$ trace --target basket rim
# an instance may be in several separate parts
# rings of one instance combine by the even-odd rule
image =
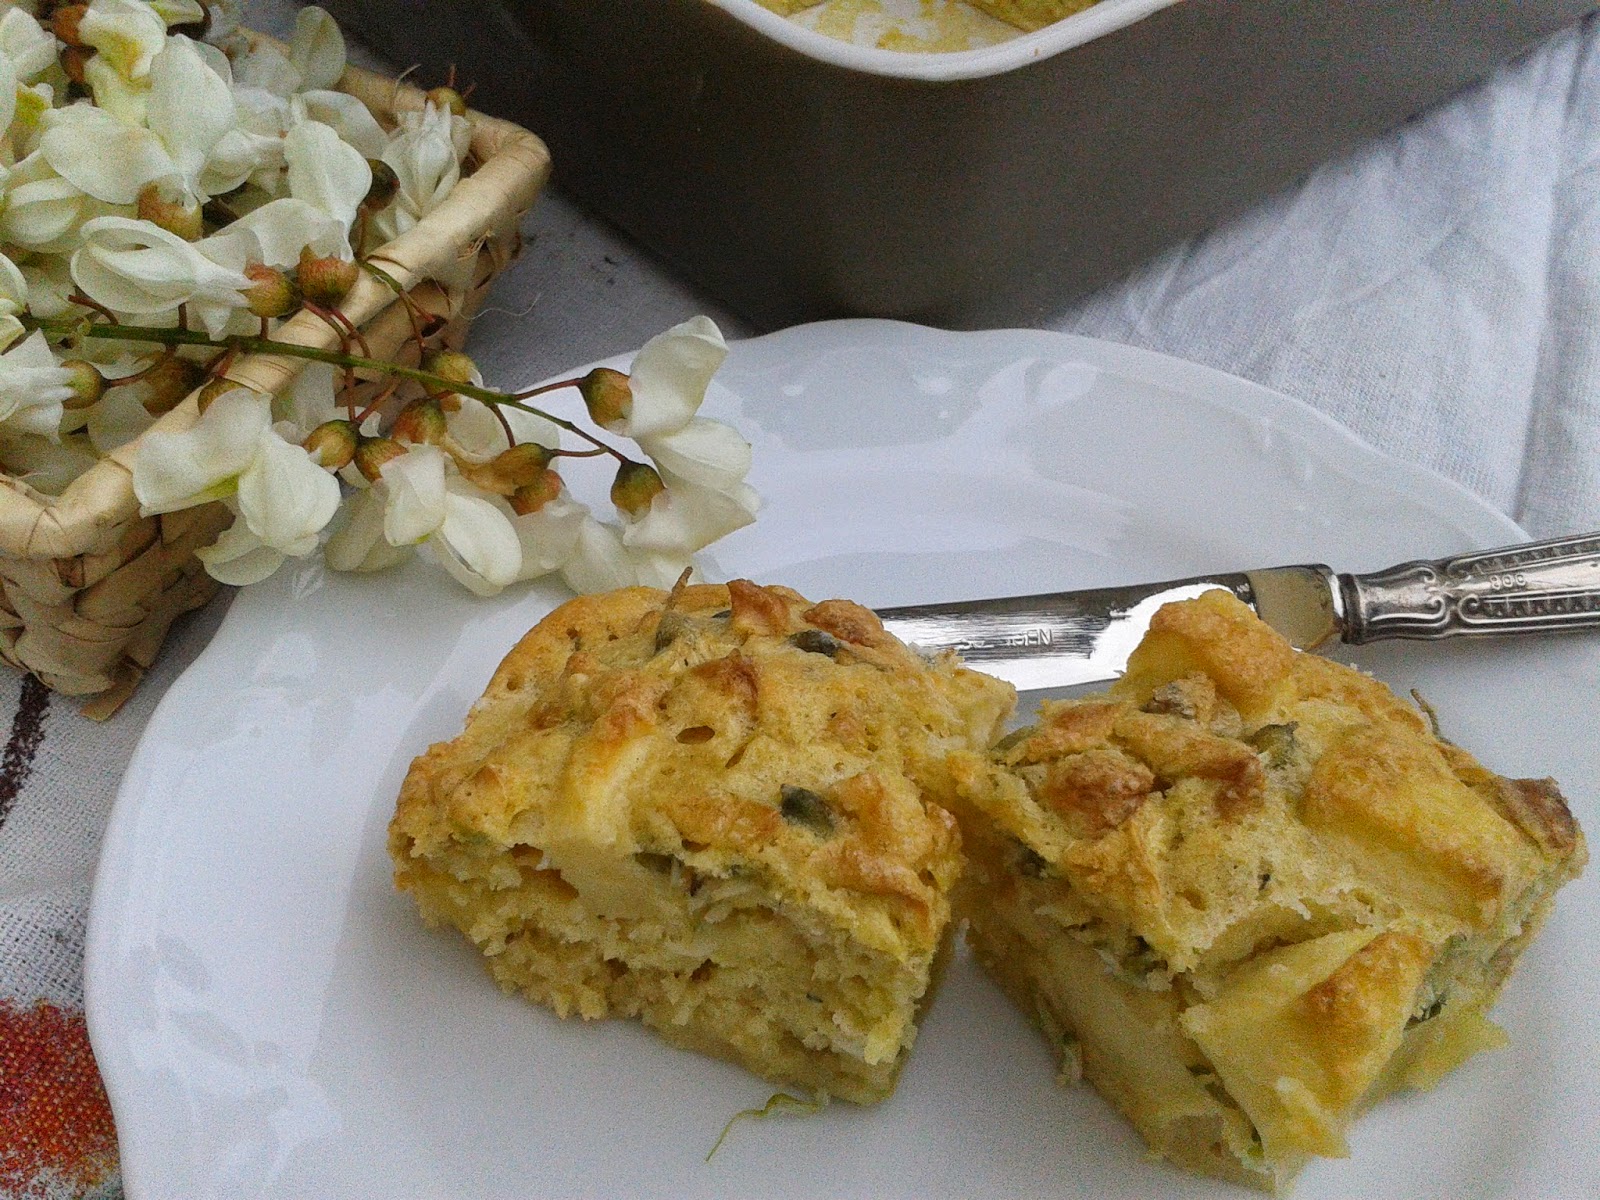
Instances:
[[[411,229],[366,255],[405,291],[434,278],[496,230],[531,207],[550,175],[550,154],[541,138],[513,123],[469,109],[471,151],[480,165],[456,184],[447,198]],[[54,498],[26,488],[26,484],[0,472],[0,556],[33,560],[67,558],[103,551],[107,532],[140,515],[132,484],[132,464],[144,434],[103,457]],[[359,99],[381,120],[391,124],[401,113],[423,109],[426,93],[413,85],[349,65],[336,86]],[[308,359],[258,353],[240,357],[225,373],[229,378],[252,374],[249,386],[278,395],[306,365]],[[364,271],[340,307],[356,326],[363,326],[397,301],[393,289]],[[273,332],[273,341],[336,350],[339,338],[326,323],[302,310]],[[198,420],[197,398],[192,394],[145,431],[181,432]],[[254,41],[283,45],[265,34],[249,33]]]

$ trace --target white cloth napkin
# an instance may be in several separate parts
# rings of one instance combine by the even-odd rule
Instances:
[[[1486,82],[1301,183],[1221,230],[1176,247],[1122,282],[1038,319],[1036,325],[1128,342],[1215,366],[1302,398],[1395,456],[1431,467],[1465,485],[1540,535],[1600,528],[1600,23],[1592,18],[1546,43]],[[154,703],[203,644],[221,613],[221,606],[180,628],[161,666],[118,717],[101,726],[79,718],[71,703],[0,675],[0,739],[10,737],[0,764],[0,1005],[11,1013],[64,1012],[81,1026],[83,935],[93,866],[114,791]],[[553,194],[529,217],[529,250],[500,283],[474,334],[473,352],[490,380],[514,386],[626,349],[695,312],[709,312],[732,337],[753,332],[610,228]],[[263,0],[246,8],[249,22],[280,33],[291,26],[292,4]],[[116,1187],[114,1159],[94,1178],[50,1193],[73,1197]],[[40,1194],[32,1180],[13,1196]]]

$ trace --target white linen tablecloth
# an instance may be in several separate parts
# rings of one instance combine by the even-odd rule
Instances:
[[[1392,455],[1433,468],[1477,493],[1539,535],[1600,529],[1600,21],[1592,19],[1555,37],[1485,82],[1311,177],[1226,227],[1173,249],[1120,283],[1040,317],[1039,326],[1135,344],[1230,371],[1309,402]],[[116,718],[99,725],[78,716],[75,705],[7,672],[0,680],[0,957],[0,1197],[119,1195],[113,1131],[83,1031],[81,964],[87,902],[100,839],[119,778],[156,701],[213,632],[226,600],[179,627],[160,666]],[[608,226],[554,192],[528,218],[528,250],[499,283],[470,347],[491,383],[516,386],[639,345],[654,333],[699,311],[712,315],[731,338],[755,332]],[[282,32],[293,23],[288,0],[260,0],[245,7],[250,24]]]

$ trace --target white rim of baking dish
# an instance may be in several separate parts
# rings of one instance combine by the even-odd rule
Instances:
[[[861,46],[821,34],[761,6],[756,0],[707,0],[750,27],[805,56],[840,67],[875,75],[944,82],[997,75],[1059,54],[1126,27],[1183,0],[1104,0],[1042,29],[994,45],[966,51],[946,52],[908,52]]]

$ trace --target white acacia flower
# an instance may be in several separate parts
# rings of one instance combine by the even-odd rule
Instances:
[[[562,578],[573,591],[580,594],[608,591],[638,584],[637,567],[615,528],[599,521],[585,513],[577,531],[571,556],[560,567]]]
[[[334,129],[341,139],[369,159],[380,158],[390,138],[361,99],[344,92],[316,89],[296,94],[289,103],[294,121],[315,120]]]
[[[748,485],[738,483],[726,489],[712,488],[680,479],[663,472],[662,478],[666,488],[652,499],[648,510],[639,518],[626,523],[621,534],[622,543],[630,550],[647,553],[688,555],[702,549],[726,535],[753,522],[760,498]]]
[[[142,79],[148,74],[154,57],[160,52],[167,39],[167,23],[152,6],[139,0],[90,0],[88,8],[80,23],[79,37],[125,78],[131,80]]]
[[[258,40],[242,53],[233,58],[233,82],[238,87],[261,89],[286,100],[302,87],[302,77],[287,55],[270,42]]]
[[[150,91],[146,106],[146,123],[165,149],[185,201],[198,203],[208,198],[201,185],[202,175],[217,144],[234,125],[234,99],[227,81],[207,62],[196,43],[185,37],[174,35],[150,65]]]
[[[332,16],[318,6],[306,6],[299,11],[290,44],[289,60],[301,78],[298,90],[332,89],[344,73],[346,62],[346,47],[341,31]]]
[[[630,368],[628,384],[631,402],[626,413],[605,427],[633,438],[656,464],[665,487],[640,518],[627,522],[620,536],[624,546],[635,553],[689,555],[754,520],[760,497],[743,481],[751,465],[751,447],[728,425],[697,415],[712,377],[726,357],[727,346],[715,324],[703,316],[691,319],[650,340],[636,355]]]
[[[384,536],[386,494],[381,487],[359,488],[342,507],[332,526],[331,535],[324,548],[324,561],[331,569],[354,572],[372,572],[388,569],[413,556],[414,546],[393,546]]]
[[[64,401],[72,396],[71,372],[58,366],[42,332],[35,332],[0,356],[0,429],[12,434],[30,434],[52,439],[58,438]]]
[[[233,311],[243,306],[242,293],[253,284],[237,267],[220,263],[207,256],[204,249],[237,253],[237,240],[208,239],[201,243],[190,243],[146,221],[121,217],[100,217],[82,227],[83,244],[70,258],[73,281],[92,299],[117,312],[135,315],[171,314],[183,303],[214,337],[220,335]]]
[[[124,213],[130,210],[95,200],[55,171],[39,150],[16,164],[7,180],[4,207],[0,211],[0,235],[11,244],[50,255],[67,252],[80,245],[80,225],[98,216]]]
[[[398,132],[381,154],[381,159],[395,171],[398,187],[394,200],[372,218],[371,237],[377,243],[390,241],[411,228],[443,202],[460,179],[460,166],[471,133],[466,120],[430,103],[420,112],[400,113]]]
[[[97,105],[75,104],[48,114],[39,148],[54,170],[88,195],[110,204],[133,204],[145,184],[158,183],[188,204],[200,203],[209,197],[200,184],[210,154],[235,122],[233,96],[226,81],[207,63],[191,39],[174,35],[154,58],[148,72],[148,87],[120,105],[97,93]],[[126,110],[136,102],[139,112]]]
[[[17,315],[25,310],[28,304],[28,285],[24,275],[8,256],[0,253],[0,351],[5,350],[23,334],[24,328]]]
[[[506,513],[486,496],[460,478],[446,475],[446,455],[436,447],[423,443],[382,465],[380,486],[386,491],[382,536],[394,547],[427,543],[444,569],[470,590],[481,595],[492,595],[519,578],[523,565],[520,541]]]
[[[620,419],[606,423],[606,428],[640,442],[684,430],[699,410],[712,377],[727,356],[727,346],[714,322],[704,316],[696,316],[650,339],[634,358],[629,370],[630,410]]]
[[[563,490],[534,513],[510,515],[510,519],[522,550],[522,566],[518,576],[519,580],[531,580],[566,566],[577,552],[579,536],[587,521],[593,520],[587,508]]]
[[[46,114],[38,151],[51,168],[84,194],[109,204],[130,205],[136,201],[141,187],[174,171],[172,161],[159,137],[147,129],[128,125],[101,107],[79,103]]]
[[[307,119],[295,126],[284,137],[283,148],[289,197],[306,202],[338,222],[347,234],[372,183],[371,169],[360,152],[343,141],[334,129],[317,121]]]
[[[564,581],[577,593],[600,592],[628,586],[670,587],[691,563],[688,554],[649,552],[629,549],[623,542],[618,530],[585,514],[572,555],[560,568]]]
[[[169,27],[183,25],[197,24],[204,20],[206,9],[198,0],[149,0],[150,5],[162,18]]]
[[[128,127],[142,129],[146,116],[146,105],[149,91],[148,76],[135,81],[128,79],[107,59],[99,55],[93,55],[84,66],[85,81],[93,96],[94,107],[111,115]]]
[[[280,189],[283,164],[283,136],[292,123],[293,116],[288,102],[264,89],[234,85],[231,89],[233,111],[232,124],[212,149],[200,178],[201,189],[213,196],[231,192],[247,182],[253,183],[272,195]]]
[[[44,29],[35,18],[18,7],[8,6],[0,18],[0,55],[7,59],[14,72],[16,82],[29,83],[57,63],[58,46],[53,35]]]
[[[335,514],[340,498],[339,483],[300,446],[288,443],[271,428],[270,400],[241,387],[219,395],[189,429],[179,432],[153,431],[145,436],[134,459],[133,485],[144,515],[175,511],[233,495],[241,521],[261,544],[283,555],[300,556],[315,550],[319,534]]]

